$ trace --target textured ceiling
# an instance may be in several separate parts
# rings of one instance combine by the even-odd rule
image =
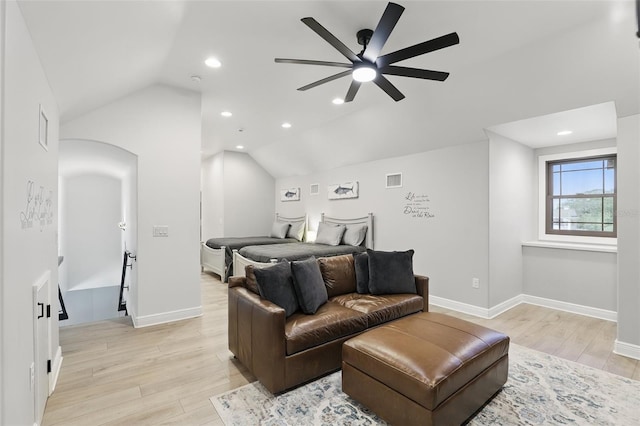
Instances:
[[[635,32],[634,1],[400,1],[406,9],[382,52],[385,53],[454,31],[460,35],[461,44],[398,64],[451,72],[450,78],[444,83],[390,76],[390,80],[407,96],[397,104],[374,85],[363,85],[354,102],[335,107],[330,100],[347,92],[349,76],[301,93],[296,88],[332,74],[333,70],[321,67],[273,63],[275,57],[342,61],[342,56],[299,20],[312,16],[354,51],[359,51],[354,34],[362,28],[375,28],[387,2],[376,1],[60,1],[21,1],[19,3],[59,105],[63,122],[151,84],[165,84],[202,92],[203,156],[241,145],[276,178],[486,139],[483,128],[612,101],[619,117],[634,114],[640,111],[640,56]],[[211,54],[220,58],[224,66],[215,70],[204,67],[203,59]],[[226,120],[219,115],[222,110],[233,110],[234,116]],[[284,120],[294,124],[288,131],[279,126]],[[199,84],[190,79],[192,73],[203,77]]]

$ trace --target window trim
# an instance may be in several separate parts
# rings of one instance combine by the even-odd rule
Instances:
[[[570,243],[579,243],[609,245],[617,245],[617,237],[612,237],[582,236],[576,235],[552,234],[546,232],[546,217],[547,179],[547,162],[552,161],[576,159],[609,155],[617,155],[617,147],[604,148],[588,150],[576,151],[538,156],[538,190],[539,194],[538,205],[538,237],[540,241],[554,241]]]

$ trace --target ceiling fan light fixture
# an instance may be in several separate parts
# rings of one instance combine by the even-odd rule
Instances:
[[[353,80],[360,82],[369,82],[373,80],[377,77],[377,71],[375,67],[371,65],[362,65],[360,66],[354,67],[352,74]]]

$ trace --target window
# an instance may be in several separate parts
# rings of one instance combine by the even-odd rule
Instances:
[[[550,234],[595,237],[616,237],[616,154],[610,154],[601,156],[553,160],[546,162],[546,203],[545,207],[546,234]]]

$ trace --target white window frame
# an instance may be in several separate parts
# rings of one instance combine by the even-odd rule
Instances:
[[[546,192],[547,162],[551,161],[576,159],[580,158],[602,156],[606,155],[617,154],[617,147],[604,148],[569,152],[545,155],[538,156],[538,189],[539,193],[538,202],[538,239],[541,241],[548,241],[581,244],[594,244],[610,246],[617,246],[617,238],[613,237],[604,237],[582,236],[568,235],[546,234]]]

